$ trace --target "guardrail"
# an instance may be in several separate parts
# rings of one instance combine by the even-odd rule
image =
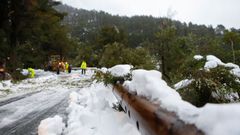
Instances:
[[[162,108],[157,105],[150,102],[144,98],[135,95],[130,93],[123,87],[119,84],[117,84],[113,86],[113,92],[116,97],[118,100],[121,106],[127,114],[130,119],[135,123],[137,128],[140,132],[143,135],[204,135],[204,133],[196,128],[195,126],[190,124],[186,124],[181,120],[177,117],[175,113],[167,111],[167,110]]]

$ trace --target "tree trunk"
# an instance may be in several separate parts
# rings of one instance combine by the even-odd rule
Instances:
[[[163,44],[161,48],[162,52],[160,53],[161,55],[161,66],[160,67],[163,79],[168,82],[171,82],[171,80],[169,76],[168,76],[166,72],[166,68],[165,61],[166,63],[165,58],[165,49]]]
[[[230,40],[231,44],[232,53],[233,57],[233,63],[235,63],[235,57],[234,44],[232,40]]]
[[[10,9],[12,13],[11,14],[8,19],[12,21],[9,21],[10,25],[10,31],[9,35],[10,39],[10,46],[8,64],[8,69],[11,71],[9,72],[14,72],[17,67],[17,62],[18,64],[17,60],[16,47],[18,42],[17,39],[17,24],[19,20],[18,19],[16,9],[16,5],[14,5],[13,1],[10,1]]]

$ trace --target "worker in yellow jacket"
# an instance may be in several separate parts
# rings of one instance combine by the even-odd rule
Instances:
[[[82,74],[86,74],[87,64],[85,61],[82,61],[81,68],[82,70]]]
[[[35,76],[35,70],[32,68],[28,68],[28,77],[30,78],[34,78]]]
[[[69,70],[69,66],[68,62],[65,62],[65,72],[68,72]]]

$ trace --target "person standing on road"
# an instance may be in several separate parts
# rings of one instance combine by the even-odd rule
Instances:
[[[69,66],[68,62],[65,62],[65,71],[68,72],[69,70]]]
[[[82,74],[86,75],[84,74],[86,74],[87,64],[83,59],[81,66],[82,72]]]

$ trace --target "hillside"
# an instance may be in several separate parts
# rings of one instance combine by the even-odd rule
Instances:
[[[155,39],[155,33],[159,31],[160,29],[165,27],[170,23],[174,25],[177,31],[177,36],[186,36],[190,33],[197,36],[206,36],[210,37],[215,36],[218,32],[216,34],[217,27],[215,30],[212,26],[198,25],[190,23],[183,23],[179,21],[174,20],[170,20],[166,18],[157,18],[150,16],[135,16],[131,17],[111,15],[111,14],[101,11],[89,11],[82,9],[78,9],[65,5],[61,5],[56,8],[60,11],[68,14],[64,20],[64,24],[67,24],[70,28],[72,36],[77,37],[83,42],[91,42],[95,38],[97,33],[100,31],[103,26],[115,26],[121,29],[128,34],[128,42],[130,46],[134,47],[139,46],[140,43],[147,41],[153,42]],[[222,32],[225,28],[220,24],[219,27],[223,27]]]

